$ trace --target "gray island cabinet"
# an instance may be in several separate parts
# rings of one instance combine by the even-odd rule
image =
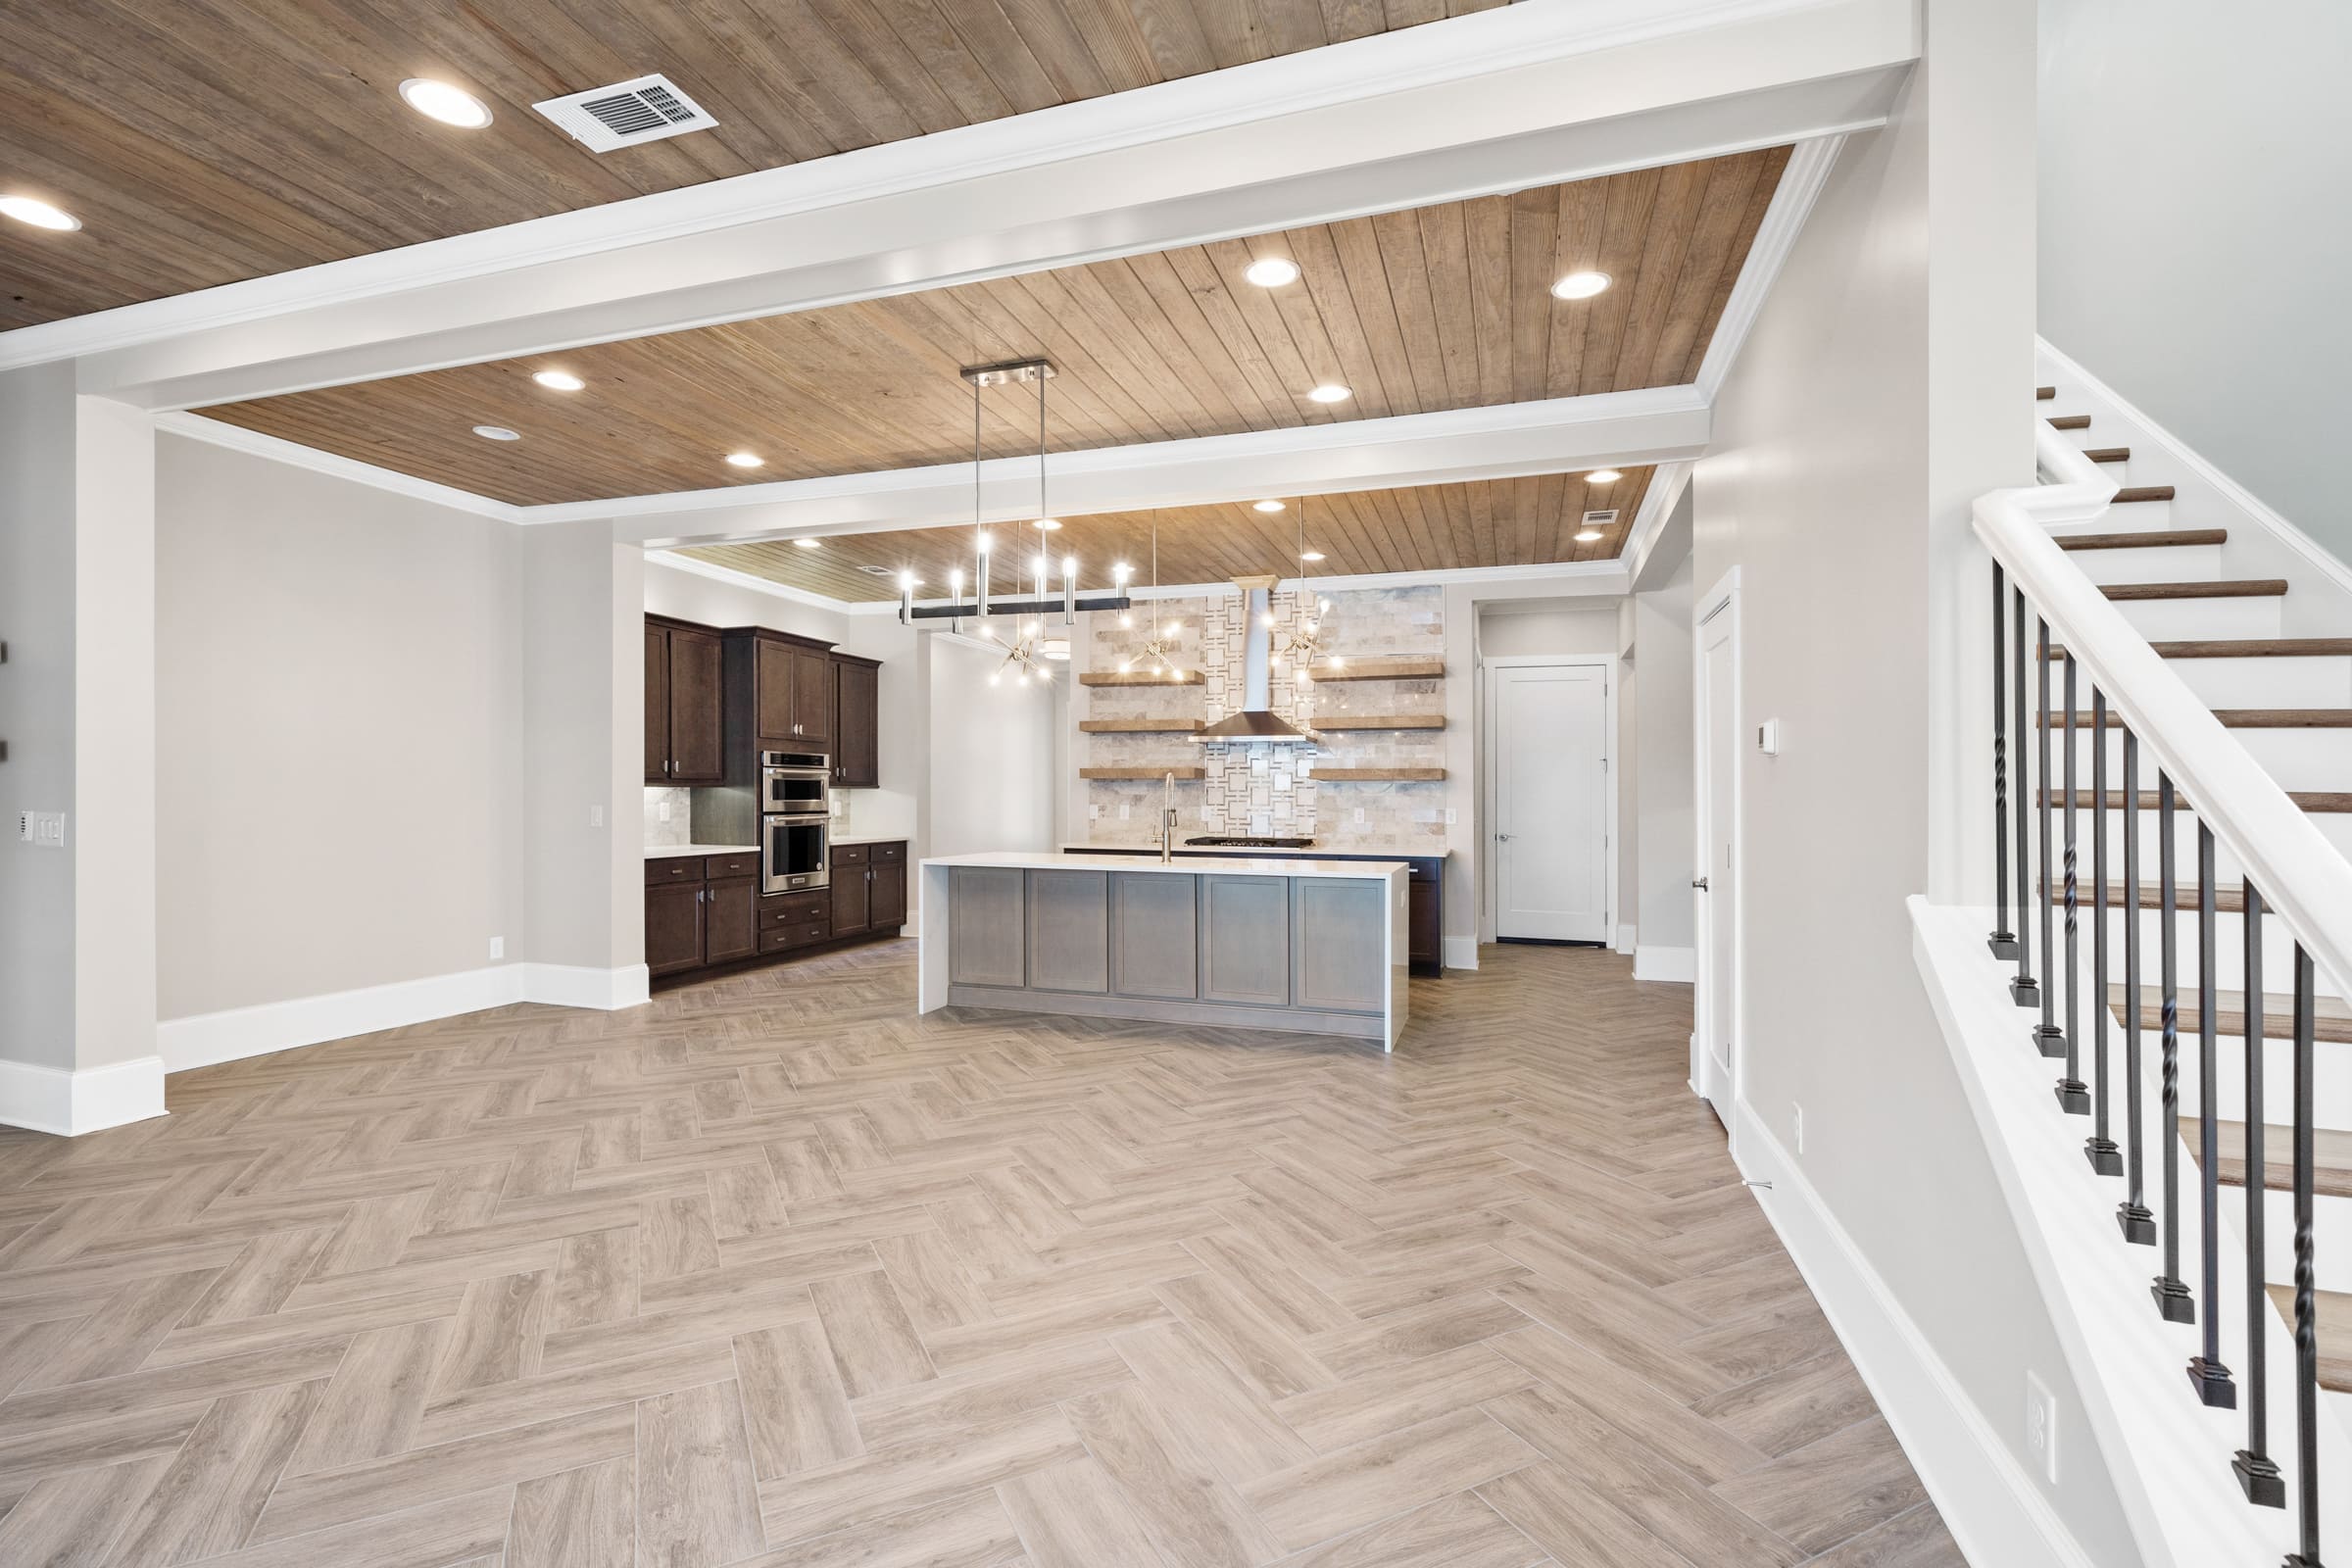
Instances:
[[[1082,854],[1014,852],[930,858],[921,863],[919,1011],[956,1005],[1339,1035],[1373,1041],[1393,1051],[1407,1016],[1409,867],[1403,862],[1258,858],[1168,863]]]

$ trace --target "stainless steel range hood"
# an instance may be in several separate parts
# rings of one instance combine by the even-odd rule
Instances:
[[[1321,739],[1317,734],[1301,730],[1271,711],[1272,635],[1270,620],[1271,592],[1278,579],[1269,575],[1235,579],[1244,597],[1245,641],[1243,666],[1244,691],[1241,709],[1194,735],[1197,742],[1236,742],[1286,745],[1314,745]]]

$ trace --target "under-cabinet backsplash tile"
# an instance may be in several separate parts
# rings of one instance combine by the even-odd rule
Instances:
[[[648,786],[644,791],[644,844],[650,848],[693,844],[691,813],[692,792],[687,788]],[[669,808],[668,820],[663,820],[662,808],[666,804]]]

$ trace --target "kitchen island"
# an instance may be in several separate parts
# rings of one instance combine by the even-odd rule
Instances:
[[[1348,1036],[1394,1049],[1407,1018],[1408,866],[1400,861],[1347,861],[1240,857],[1173,861],[1072,853],[1012,852],[938,858],[920,862],[918,1011],[956,1005]]]

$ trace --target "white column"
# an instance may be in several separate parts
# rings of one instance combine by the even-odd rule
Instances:
[[[73,1135],[163,1113],[163,1072],[156,1046],[155,497],[153,421],[142,411],[74,393],[74,367],[67,363],[0,374],[0,634],[9,658],[0,667],[0,738],[9,748],[0,775],[6,871],[0,873],[0,1122]],[[63,843],[26,843],[17,829],[20,812],[63,813]]]

